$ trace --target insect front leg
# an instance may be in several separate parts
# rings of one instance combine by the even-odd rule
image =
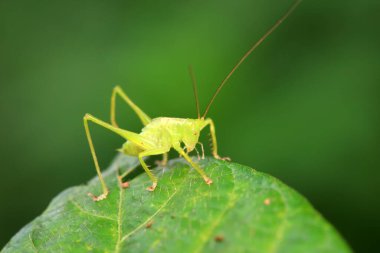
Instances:
[[[144,113],[126,94],[119,86],[115,86],[113,90],[111,98],[111,114],[110,112],[111,118],[111,122],[114,127],[118,127],[117,123],[116,122],[116,95],[119,95],[134,111],[140,119],[145,127],[150,121],[151,123],[151,118]]]
[[[207,184],[212,184],[212,180],[208,177],[202,168],[200,168],[200,166],[192,161],[192,160],[183,149],[179,146],[178,147],[174,147],[175,150],[188,161],[193,168],[201,175]]]
[[[141,164],[143,168],[148,175],[150,179],[151,179],[153,183],[152,186],[148,187],[147,190],[152,191],[156,188],[158,180],[149,169],[144,160],[143,161],[143,157],[147,156],[163,154],[167,153],[170,150],[167,148],[160,148],[156,149],[153,149],[144,151],[138,154],[138,157]]]
[[[210,119],[206,119],[205,123],[209,125],[210,126],[210,130],[212,141],[212,154],[214,157],[215,158],[221,160],[226,160],[230,161],[231,159],[228,157],[220,157],[218,154],[217,147],[217,143],[215,131],[215,126],[212,120]]]
[[[205,159],[204,147],[202,143],[200,142],[197,143],[201,146],[202,154],[202,160]]]

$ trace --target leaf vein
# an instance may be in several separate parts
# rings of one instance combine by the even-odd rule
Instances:
[[[288,214],[288,206],[283,195],[282,191],[277,189],[278,188],[270,187],[274,190],[279,193],[280,196],[284,205],[284,210],[282,216],[281,214],[281,219],[282,221],[274,237],[274,239],[273,248],[269,251],[272,252],[277,252],[279,246],[283,240],[287,222],[286,218]]]
[[[115,249],[115,253],[120,252],[121,237],[122,233],[122,219],[121,215],[122,211],[122,207],[123,191],[123,190],[119,183],[119,195],[118,212],[117,220],[118,230],[118,236]]]
[[[32,248],[34,252],[38,252],[38,251],[35,245],[32,237],[32,233],[29,233],[28,236],[32,246]]]
[[[163,208],[167,206],[167,205],[177,192],[177,189],[175,189],[173,193],[169,197],[158,210],[149,217],[142,223],[133,230],[127,234],[122,238],[120,242],[122,242],[135,233],[146,224],[156,216]]]
[[[95,217],[99,218],[106,219],[117,222],[117,220],[110,217],[101,215],[95,214],[86,210],[82,207],[76,202],[72,200],[68,201],[70,202],[80,211],[85,214]]]

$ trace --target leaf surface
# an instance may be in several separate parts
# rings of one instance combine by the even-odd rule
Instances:
[[[214,183],[210,185],[205,184],[201,177],[181,159],[171,160],[167,168],[158,168],[154,171],[159,177],[159,184],[153,193],[144,189],[152,183],[144,173],[131,178],[129,188],[121,190],[117,178],[118,172],[131,171],[140,165],[134,157],[118,156],[104,175],[111,192],[107,199],[99,202],[94,202],[87,196],[88,192],[99,193],[100,187],[99,181],[95,178],[86,185],[69,188],[57,196],[50,204],[45,212],[17,233],[1,252],[224,252],[352,252],[337,232],[302,196],[273,177],[242,165],[210,159],[200,161],[201,165],[212,179]]]

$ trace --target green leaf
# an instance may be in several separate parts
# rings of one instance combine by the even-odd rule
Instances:
[[[134,157],[118,156],[105,174],[105,179],[111,191],[107,199],[99,202],[94,202],[87,196],[87,192],[100,193],[100,182],[95,178],[86,185],[70,188],[58,195],[51,203],[45,212],[17,233],[4,248],[2,252],[190,252],[347,252],[351,251],[340,236],[302,196],[271,176],[258,172],[251,168],[237,164],[211,159],[199,161],[214,182],[212,185],[205,184],[201,177],[181,159],[172,160],[166,168],[157,168],[155,172],[159,177],[159,185],[153,193],[144,189],[151,184],[146,174],[130,176],[130,188],[120,189],[116,175],[122,171],[131,171],[140,165]]]

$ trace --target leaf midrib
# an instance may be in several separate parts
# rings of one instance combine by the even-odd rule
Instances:
[[[236,179],[235,174],[233,169],[227,165],[226,165],[230,170],[233,177],[233,184],[234,182],[233,188],[230,193],[228,203],[225,208],[218,217],[212,224],[206,233],[206,236],[203,236],[203,240],[201,243],[200,247],[193,252],[202,252],[202,251],[206,245],[206,244],[209,240],[212,234],[221,222],[223,217],[225,216],[230,209],[234,207],[238,199],[237,195],[236,194]],[[211,169],[213,169],[213,170],[220,165],[218,163],[218,165]]]
[[[118,236],[115,248],[115,252],[117,253],[120,251],[120,247],[122,231],[122,210],[121,206],[122,206],[123,195],[123,191],[120,185],[121,184],[118,184],[119,192],[118,210],[117,222],[118,230]]]

